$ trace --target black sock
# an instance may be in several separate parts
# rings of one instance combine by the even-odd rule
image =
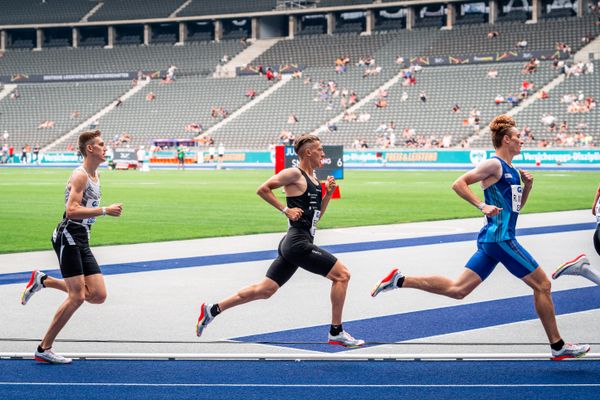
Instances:
[[[336,336],[343,332],[343,328],[341,324],[339,325],[331,325],[330,329],[330,333],[332,336]]]
[[[216,304],[213,304],[210,310],[210,314],[214,317],[215,317],[221,313],[221,310],[218,304],[219,303],[214,303]]]
[[[565,343],[564,342],[561,338],[558,342],[551,344],[551,348],[556,351],[561,350],[563,347]]]
[[[397,286],[398,287],[400,288],[403,285],[405,278],[403,275],[402,277],[398,279]]]
[[[40,280],[40,284],[41,283],[43,287],[45,287],[44,282],[48,277],[48,275],[44,275]]]
[[[38,345],[37,350],[39,353],[42,353],[46,350],[42,348],[41,345]]]

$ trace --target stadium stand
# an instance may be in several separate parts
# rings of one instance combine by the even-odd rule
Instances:
[[[487,24],[462,26],[458,25],[448,31],[437,31],[430,45],[426,47],[425,52],[418,55],[448,55],[481,54],[516,50],[516,44],[520,41],[527,40],[526,51],[541,50],[552,50],[558,42],[567,43],[575,52],[582,47],[582,37],[589,34],[596,36],[600,33],[600,25],[594,25],[592,15],[580,18],[569,18],[540,20],[537,24],[524,24],[519,22],[499,23],[492,26]],[[492,39],[488,39],[487,34],[491,31],[496,31],[499,35]]]
[[[39,0],[21,0],[17,1],[3,0],[0,3],[0,25],[31,24],[76,22],[81,20],[96,4],[95,2],[76,0],[47,0],[43,2]]]
[[[321,0],[316,3],[318,7],[331,7],[348,6],[353,5],[370,4],[374,2],[371,0]]]
[[[323,35],[327,28],[325,18],[308,18],[299,23],[301,30],[295,39],[281,40],[250,63],[254,66],[301,65],[305,68],[301,77],[296,77],[256,103],[247,111],[216,127],[211,133],[215,141],[229,148],[265,149],[278,141],[281,133],[299,134],[316,130],[328,143],[355,146],[363,142],[369,146],[386,147],[390,138],[395,138],[396,146],[418,147],[453,146],[489,147],[489,138],[478,136],[472,113],[476,113],[480,129],[496,115],[512,109],[505,101],[495,103],[496,98],[516,95],[525,79],[537,90],[558,76],[559,71],[544,61],[533,74],[522,74],[523,62],[435,67],[425,67],[416,74],[416,85],[403,86],[402,79],[378,97],[375,91],[400,73],[412,57],[481,55],[514,51],[555,51],[559,43],[573,54],[600,33],[600,27],[591,14],[577,19],[570,9],[545,11],[537,24],[523,24],[528,15],[521,10],[499,15],[497,25],[483,24],[484,14],[459,15],[453,30],[437,29],[446,22],[443,15],[417,16],[414,30],[401,30],[406,20],[375,18],[375,32],[371,35],[358,34],[364,30],[364,17],[346,20],[336,11],[335,35]],[[191,138],[197,135],[199,125],[205,131],[222,120],[221,107],[230,114],[252,101],[244,94],[251,87],[257,96],[273,85],[261,76],[218,79],[207,78],[225,56],[230,60],[247,46],[238,39],[249,37],[251,20],[247,17],[223,21],[223,42],[211,42],[215,28],[211,21],[190,23],[188,40],[184,46],[174,46],[178,32],[176,23],[153,26],[151,46],[140,46],[143,36],[142,25],[120,25],[115,28],[115,47],[104,50],[107,38],[99,27],[82,27],[81,48],[69,48],[72,36],[69,28],[54,28],[45,32],[43,50],[32,52],[36,38],[33,29],[6,38],[8,50],[0,56],[0,75],[79,74],[166,70],[171,65],[177,65],[177,80],[167,85],[156,80],[101,118],[99,127],[110,136],[128,133],[131,146],[145,145],[158,138]],[[18,84],[19,98],[0,100],[0,131],[8,130],[17,148],[24,143],[47,145],[105,107],[129,89],[130,83],[124,81],[71,84]],[[570,129],[588,133],[598,144],[600,123],[595,108],[585,112],[567,112],[569,105],[559,101],[570,94],[596,100],[600,97],[600,84],[593,79],[594,73],[576,77],[570,77],[550,91],[548,100],[537,100],[517,114],[518,124],[531,126],[535,138],[526,145],[566,145],[555,140],[560,123],[564,120]],[[44,4],[31,0],[25,0],[21,9],[7,3],[0,20],[50,22],[60,14],[62,22],[78,21],[98,3],[92,1],[48,0]],[[89,21],[124,20],[167,16],[187,3],[183,0],[168,0],[157,2],[106,0]],[[242,1],[192,0],[178,12],[178,17],[269,11],[277,6],[277,0]],[[358,101],[370,95],[376,98],[353,108],[351,114],[333,124],[325,124],[345,111],[340,98],[348,98],[354,92]],[[369,4],[371,0],[321,0],[316,7]],[[545,113],[551,113],[556,121],[555,132],[541,125],[540,118]],[[336,71],[336,57],[349,59],[344,72]],[[386,106],[374,106],[378,98],[385,99]],[[370,67],[358,64],[367,59],[373,59]],[[488,77],[489,70],[497,71],[497,78]],[[526,45],[517,50],[517,42],[526,41]],[[363,122],[349,120],[366,115]],[[31,15],[19,14],[24,7]],[[404,64],[396,61],[402,55]]]
[[[129,89],[129,82],[96,82],[94,83],[63,83],[18,85],[17,89],[18,97],[14,98],[8,97],[0,100],[0,132],[8,132],[10,136],[10,142],[19,150],[24,144],[45,146],[57,139],[117,99]]]
[[[102,0],[103,6],[90,17],[87,21],[100,21],[123,20],[155,18],[164,18],[168,17],[182,5],[186,0],[164,0],[158,1],[136,0]]]
[[[345,89],[350,93],[355,91],[360,99],[379,87],[389,79],[397,72],[392,69],[383,69],[379,75],[363,78],[363,68],[350,67],[347,73],[336,74],[334,67],[328,68],[311,68],[304,71],[302,78],[294,79],[254,107],[251,112],[243,114],[212,134],[216,141],[224,143],[228,148],[245,148],[266,149],[269,144],[276,143],[279,135],[285,130],[297,135],[313,130],[342,111],[339,105],[339,101],[330,105],[331,109],[328,109],[328,101],[323,99],[319,85],[321,81],[326,85],[331,81],[335,81],[336,85],[340,92]],[[297,116],[297,121],[293,123],[287,123],[292,115]],[[304,81],[310,77],[310,82]]]
[[[542,148],[547,147],[579,147],[600,144],[600,113],[595,105],[600,97],[600,81],[596,75],[598,72],[588,73],[577,76],[573,75],[567,78],[559,85],[548,92],[548,99],[539,99],[518,113],[515,117],[521,130],[528,126],[532,134],[526,136],[522,134],[525,140],[525,146]],[[489,138],[478,138],[471,144],[475,147],[485,146]],[[600,61],[594,61],[594,72],[600,65]],[[587,142],[591,139],[584,139],[589,135],[593,142]],[[567,122],[562,128],[563,122]]]
[[[146,71],[165,70],[172,64],[178,66],[178,75],[207,75],[212,73],[222,57],[226,54],[232,58],[245,47],[238,41],[223,41],[219,43],[205,42],[194,42],[181,46],[167,46],[163,45],[149,46],[116,46],[112,49],[90,48],[81,49],[65,48],[54,48],[36,52],[21,50],[8,50],[0,60],[0,75],[25,74],[61,74],[127,72],[142,70]]]
[[[198,135],[196,124],[205,130],[223,119],[219,112],[221,106],[230,114],[251,100],[245,93],[252,88],[258,95],[269,87],[269,83],[262,77],[249,77],[237,79],[218,79],[194,77],[180,78],[170,84],[163,84],[158,81],[153,81],[139,92],[99,120],[99,128],[111,137],[127,133],[131,136],[130,146],[151,144],[152,140],[159,138],[192,138]],[[217,108],[216,118],[211,117],[211,107]],[[155,95],[154,100],[147,100],[150,93]]]
[[[303,36],[290,40],[282,40],[254,61],[253,65],[276,65],[284,63],[295,63],[313,67],[324,67],[332,65],[332,57],[347,55],[353,60],[377,53],[382,54],[378,61],[382,63],[392,63],[397,56],[428,56],[484,54],[517,50],[516,45],[518,41],[527,40],[526,51],[543,50],[553,50],[558,42],[567,43],[574,52],[583,46],[581,38],[587,35],[597,36],[600,32],[600,25],[594,25],[592,15],[581,18],[575,18],[544,20],[536,24],[507,23],[491,25],[486,24],[457,26],[452,30],[443,31],[433,28],[422,28],[413,30],[360,36],[355,34],[333,35],[317,35]],[[495,39],[488,39],[487,34],[492,30],[500,33]]]
[[[382,35],[360,36],[356,34],[343,34],[341,35],[308,35],[299,37],[292,40],[283,40],[279,42],[252,62],[253,65],[262,65],[267,66],[291,63],[299,64],[311,67],[326,67],[333,66],[336,57],[347,56],[354,60],[372,55],[385,44],[396,37],[389,35]]]
[[[226,1],[220,0],[194,0],[176,15],[181,17],[186,16],[217,15],[224,14],[236,14],[263,11],[269,11],[276,8],[276,0],[254,0],[250,2],[243,0],[230,0]]]
[[[444,136],[451,135],[451,146],[467,145],[466,140],[490,122],[493,117],[509,110],[511,106],[505,102],[496,105],[494,97],[501,95],[505,98],[518,94],[525,78],[537,88],[543,86],[559,74],[547,63],[543,64],[535,74],[525,76],[521,73],[522,65],[518,63],[507,63],[492,66],[498,73],[497,78],[490,78],[487,73],[492,67],[488,65],[475,65],[434,67],[426,68],[416,73],[416,84],[412,86],[404,86],[401,81],[388,90],[387,104],[386,108],[377,108],[374,100],[353,112],[358,116],[365,113],[371,115],[367,122],[351,121],[340,121],[335,132],[324,131],[323,136],[328,143],[350,146],[358,139],[365,140],[370,147],[381,147],[385,144],[384,136],[393,132],[396,137],[395,144],[399,146],[420,147],[430,147],[432,139],[440,145]],[[473,120],[469,121],[472,111],[479,119],[478,127],[474,126]],[[402,137],[404,129],[415,130],[410,136]],[[422,101],[420,96],[423,91],[426,96],[426,101]],[[461,108],[456,112],[452,111],[454,104]],[[396,128],[388,129],[392,121]],[[403,102],[402,97],[405,92],[407,97]],[[413,143],[416,137],[420,143]]]

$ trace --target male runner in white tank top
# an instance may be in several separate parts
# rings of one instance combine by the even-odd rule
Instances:
[[[73,360],[54,353],[51,349],[57,335],[84,301],[94,304],[102,304],[106,298],[106,289],[102,273],[89,247],[88,243],[91,227],[97,217],[109,215],[119,217],[122,211],[122,204],[115,204],[105,207],[100,207],[100,183],[97,171],[99,165],[105,161],[106,148],[99,131],[82,132],[78,140],[78,147],[83,157],[83,165],[74,170],[67,184],[65,192],[65,212],[62,220],[54,231],[52,238],[53,246],[57,254],[63,279],[55,279],[38,270],[32,272],[31,278],[20,300],[24,306],[34,293],[44,288],[53,288],[66,292],[68,297],[58,309],[45,335],[34,354],[37,361],[55,364],[68,364]]]
[[[588,279],[598,285],[600,285],[600,269],[592,265],[584,253],[577,257],[560,265],[553,274],[551,278],[556,279],[564,275],[571,275],[582,276]],[[597,225],[593,237],[593,241],[596,252],[600,255],[600,184],[596,191],[592,207],[592,214],[595,216]]]

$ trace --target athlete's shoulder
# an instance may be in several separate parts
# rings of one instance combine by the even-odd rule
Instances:
[[[296,167],[290,167],[283,170],[282,169],[282,173],[289,177],[294,177],[298,178],[302,176],[302,173],[300,169]]]
[[[70,180],[71,185],[84,185],[87,183],[88,177],[87,173],[80,166],[72,171],[70,178],[69,182]]]

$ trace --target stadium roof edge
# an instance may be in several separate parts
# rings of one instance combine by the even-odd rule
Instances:
[[[381,3],[328,7],[287,10],[277,10],[245,13],[223,14],[194,16],[124,20],[51,23],[27,24],[5,25],[0,25],[0,30],[17,29],[35,29],[69,27],[73,28],[78,27],[122,25],[150,24],[157,23],[173,23],[214,20],[275,16],[318,14],[341,11],[349,11],[372,10],[420,5],[461,2],[465,0],[446,0],[442,1],[422,0],[407,0]]]

